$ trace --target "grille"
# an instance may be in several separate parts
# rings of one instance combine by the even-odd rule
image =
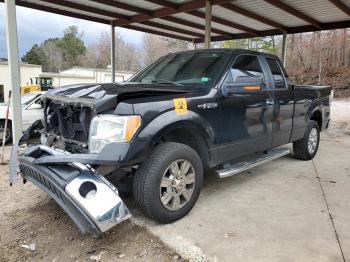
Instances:
[[[20,171],[25,178],[30,181],[39,186],[46,188],[50,193],[54,195],[65,204],[67,202],[66,198],[55,185],[46,178],[39,172],[35,169],[23,164],[20,164]]]
[[[64,106],[56,104],[51,104],[51,115],[48,116],[49,122],[49,129],[52,129],[56,134],[68,139],[81,142],[87,142],[89,130],[91,119],[93,116],[93,110],[88,107],[78,107],[67,105]]]

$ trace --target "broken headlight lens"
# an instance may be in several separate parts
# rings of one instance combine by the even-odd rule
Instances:
[[[90,153],[100,153],[104,146],[110,143],[115,142],[129,142],[135,134],[141,125],[141,117],[137,115],[127,116],[105,115],[98,115],[92,119],[90,126],[89,139],[89,149]]]

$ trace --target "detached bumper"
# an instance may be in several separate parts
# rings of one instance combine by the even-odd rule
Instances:
[[[96,236],[100,236],[105,231],[127,219],[131,216],[128,209],[120,198],[117,189],[101,176],[98,175],[93,169],[86,165],[79,163],[70,162],[65,164],[45,163],[36,164],[35,162],[43,158],[54,155],[62,157],[70,155],[63,152],[57,151],[45,146],[32,146],[23,155],[19,157],[19,167],[23,178],[33,183],[49,195],[60,205],[76,224],[82,233],[90,233]]]

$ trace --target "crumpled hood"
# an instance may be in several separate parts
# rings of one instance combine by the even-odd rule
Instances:
[[[182,93],[189,93],[194,91],[196,89],[173,84],[156,84],[152,83],[148,84],[138,83],[109,83],[105,84],[95,84],[73,85],[50,90],[46,94],[42,96],[42,101],[50,100],[56,103],[64,104],[89,106],[97,111],[101,107],[106,108],[106,103],[111,108],[116,106],[118,102],[129,97],[133,97],[171,94]]]

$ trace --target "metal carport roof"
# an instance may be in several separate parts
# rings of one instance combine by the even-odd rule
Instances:
[[[212,8],[211,41],[247,38],[259,36],[277,35],[285,33],[297,33],[350,27],[350,0],[211,0]],[[206,9],[206,0],[95,0],[16,0],[16,5],[97,22],[108,24],[112,22],[117,26],[189,41],[197,43],[204,42],[204,36]]]

